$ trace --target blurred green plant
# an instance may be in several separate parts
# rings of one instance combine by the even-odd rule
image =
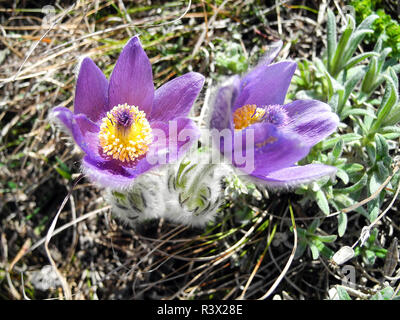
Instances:
[[[383,7],[384,3],[382,0],[351,0],[350,5],[354,7],[355,11],[356,21],[359,23],[368,17],[369,15],[374,14],[378,15],[378,19],[374,23],[372,26],[374,32],[367,37],[367,40],[371,42],[376,42],[379,36],[383,38],[385,47],[390,47],[392,50],[391,56],[399,58],[400,54],[400,27],[399,23],[386,13]]]
[[[310,225],[307,229],[299,228],[298,226],[297,230],[299,239],[299,244],[295,254],[295,258],[298,258],[302,256],[308,247],[310,249],[313,259],[317,259],[321,255],[328,259],[332,257],[334,253],[331,249],[326,246],[325,243],[333,243],[337,239],[337,235],[321,235],[316,233],[319,226],[321,222],[320,219],[315,219]]]
[[[386,287],[378,291],[374,294],[369,295],[365,300],[400,300],[400,295],[396,294],[393,288],[389,286]],[[346,290],[346,288],[342,286],[337,286],[336,288],[338,295],[339,300],[352,300],[352,299]]]
[[[240,73],[245,72],[248,68],[248,61],[246,57],[240,44],[233,42],[224,42],[221,47],[222,51],[218,51],[216,54],[215,61],[217,66],[227,69],[233,73]]]
[[[366,265],[372,266],[375,262],[377,257],[378,258],[384,259],[386,255],[387,251],[387,250],[381,247],[377,242],[378,229],[373,229],[375,230],[372,230],[370,235],[366,242],[361,246],[357,246],[354,250],[355,256],[361,256],[363,261]]]

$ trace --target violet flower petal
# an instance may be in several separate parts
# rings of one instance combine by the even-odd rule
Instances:
[[[234,133],[234,159],[241,159],[245,158],[247,162],[253,160],[254,166],[247,165],[248,169],[243,170],[251,175],[265,175],[272,171],[275,171],[292,165],[306,156],[310,152],[310,147],[302,142],[301,137],[293,133],[283,131],[271,124],[267,123],[258,123],[248,127],[247,129]],[[254,131],[254,143],[249,142],[246,146],[245,142],[248,129]],[[239,168],[244,167],[234,160],[234,165]],[[238,147],[238,140],[241,140],[242,145]]]
[[[211,115],[210,121],[210,125],[211,129],[223,130],[227,128],[232,129],[232,113],[231,109],[234,102],[239,92],[240,83],[240,79],[237,75],[230,78],[229,83],[222,86],[218,89],[217,94],[213,103],[213,111]]]
[[[85,140],[81,130],[74,116],[75,116],[68,108],[62,107],[56,107],[52,109],[51,114],[52,117],[59,121],[72,137],[81,149],[86,153],[90,152],[89,146]]]
[[[192,120],[185,118],[178,118],[171,121],[175,123],[170,125],[166,122],[156,121],[151,124],[153,133],[157,134],[157,130],[163,130],[165,139],[158,139],[159,135],[150,146],[149,152],[132,167],[122,166],[120,162],[113,160],[96,159],[90,156],[86,156],[83,160],[82,165],[83,172],[87,175],[92,182],[109,187],[113,189],[125,189],[130,187],[134,181],[133,179],[145,172],[160,165],[173,162],[184,155],[193,143],[198,139],[200,132]],[[155,158],[152,159],[158,152],[166,154],[165,162],[154,161]],[[168,144],[168,140],[171,133],[174,137],[174,128],[176,129],[177,141],[171,141],[172,146]],[[190,135],[190,140],[186,139],[186,134]],[[173,147],[176,146],[175,151]]]
[[[195,72],[189,72],[168,82],[156,90],[155,93],[152,112],[148,119],[155,120],[166,121],[174,119],[178,117],[187,116],[192,106],[204,84],[204,76]]]
[[[120,190],[128,188],[133,182],[136,177],[142,173],[151,169],[154,165],[150,165],[146,160],[146,158],[140,159],[134,169],[125,167],[122,166],[115,161],[97,160],[87,156],[82,160],[82,172],[94,183],[102,186],[106,186],[112,189],[118,189]]]
[[[136,35],[128,42],[122,51],[118,59],[110,78],[109,92],[109,107],[110,109],[119,104],[126,104],[133,106],[137,106],[140,110],[144,111],[147,115],[151,114],[154,94],[154,87],[152,73],[152,68],[149,60],[145,52],[142,47],[138,37]]]
[[[100,127],[95,123],[89,119],[87,117],[85,114],[75,114],[74,117],[75,118],[78,125],[81,130],[82,134],[84,135],[89,132],[96,133],[96,134],[100,131]]]
[[[284,103],[285,97],[293,75],[296,69],[297,65],[295,62],[289,61],[285,61],[270,65],[261,65],[257,67],[244,77],[241,82],[241,91],[234,105],[233,112],[238,108],[248,104],[254,104],[258,106],[273,105],[277,104],[280,105]]]
[[[158,121],[151,122],[152,131],[154,139],[148,152],[148,157],[161,156],[161,162],[168,163],[174,162],[181,158],[198,139],[200,136],[200,131],[192,120],[187,118],[177,118],[168,122]]]
[[[88,119],[85,115],[81,114],[77,115],[73,115],[81,131],[84,138],[85,144],[87,145],[86,154],[91,158],[97,161],[103,161],[104,159],[100,153],[99,140],[99,135],[100,127],[96,124]]]
[[[283,44],[284,43],[280,40],[275,42],[274,42],[269,45],[266,52],[260,60],[260,63],[257,65],[268,65],[272,63],[275,59],[279,53],[282,48]]]
[[[262,182],[268,186],[273,187],[289,187],[298,185],[303,183],[307,183],[318,179],[324,176],[331,176],[331,177],[335,174],[337,169],[335,167],[321,164],[310,164],[303,166],[294,166],[281,169],[276,171],[270,172],[265,175],[259,173],[254,175],[255,177],[263,180]]]
[[[98,137],[99,127],[95,123],[90,120],[83,114],[75,115],[68,109],[64,107],[57,107],[52,110],[52,116],[56,118],[63,126],[68,132],[74,140],[87,156],[94,160],[99,161],[103,159],[99,153],[99,144]]]
[[[82,62],[80,67],[79,74],[77,79],[74,102],[74,113],[78,114],[82,113],[87,115],[89,119],[96,122],[108,111],[108,81],[101,70],[96,65],[90,58],[85,58]]]
[[[298,100],[285,105],[282,107],[286,110],[289,117],[289,121],[285,128],[293,131],[300,135],[305,142],[311,147],[335,131],[340,119],[335,113],[331,112],[331,107],[325,103],[315,100]]]

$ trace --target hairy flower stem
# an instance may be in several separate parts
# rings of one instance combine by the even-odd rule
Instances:
[[[214,164],[208,164],[204,166],[204,170],[201,170],[199,174],[195,177],[191,185],[188,190],[188,194],[194,194],[198,189],[201,184],[200,183],[201,180],[215,167],[217,166]]]

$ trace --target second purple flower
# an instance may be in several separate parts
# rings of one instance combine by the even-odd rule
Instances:
[[[283,43],[279,42],[263,59],[259,65],[242,78],[235,76],[230,79],[230,83],[221,87],[217,93],[212,110],[210,124],[211,129],[227,133],[217,141],[220,151],[233,165],[260,182],[268,186],[275,187],[291,186],[315,180],[326,175],[333,175],[336,171],[335,167],[319,164],[311,164],[297,167],[295,163],[305,157],[314,145],[335,131],[339,121],[337,115],[332,112],[330,106],[322,102],[314,100],[298,100],[284,105],[285,97],[297,65],[292,61],[284,61],[271,64],[280,50]],[[251,166],[238,160],[251,159]]]

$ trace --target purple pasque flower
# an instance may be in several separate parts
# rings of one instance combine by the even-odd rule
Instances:
[[[82,163],[83,172],[94,182],[104,187],[115,189],[123,189],[129,187],[137,176],[162,163],[150,159],[148,155],[165,154],[165,163],[174,162],[187,151],[191,143],[198,139],[199,131],[193,121],[187,118],[189,112],[204,83],[204,77],[198,73],[190,72],[168,82],[156,90],[154,88],[151,64],[136,35],[124,47],[119,57],[109,80],[104,75],[91,59],[86,58],[82,61],[76,85],[74,105],[74,113],[64,107],[57,107],[52,110],[52,114],[71,134],[75,141],[85,154]],[[185,139],[180,138],[183,134]]]
[[[331,111],[330,106],[322,102],[314,100],[298,100],[284,105],[285,97],[297,65],[294,61],[283,61],[271,64],[281,49],[282,42],[279,42],[266,54],[260,64],[242,78],[237,75],[231,78],[228,84],[221,87],[217,92],[211,115],[210,128],[218,131],[218,147],[221,152],[232,164],[260,182],[271,187],[280,187],[291,186],[315,180],[323,176],[336,174],[336,167],[320,164],[310,164],[298,167],[295,163],[305,157],[314,145],[334,132],[339,122],[337,115]]]

